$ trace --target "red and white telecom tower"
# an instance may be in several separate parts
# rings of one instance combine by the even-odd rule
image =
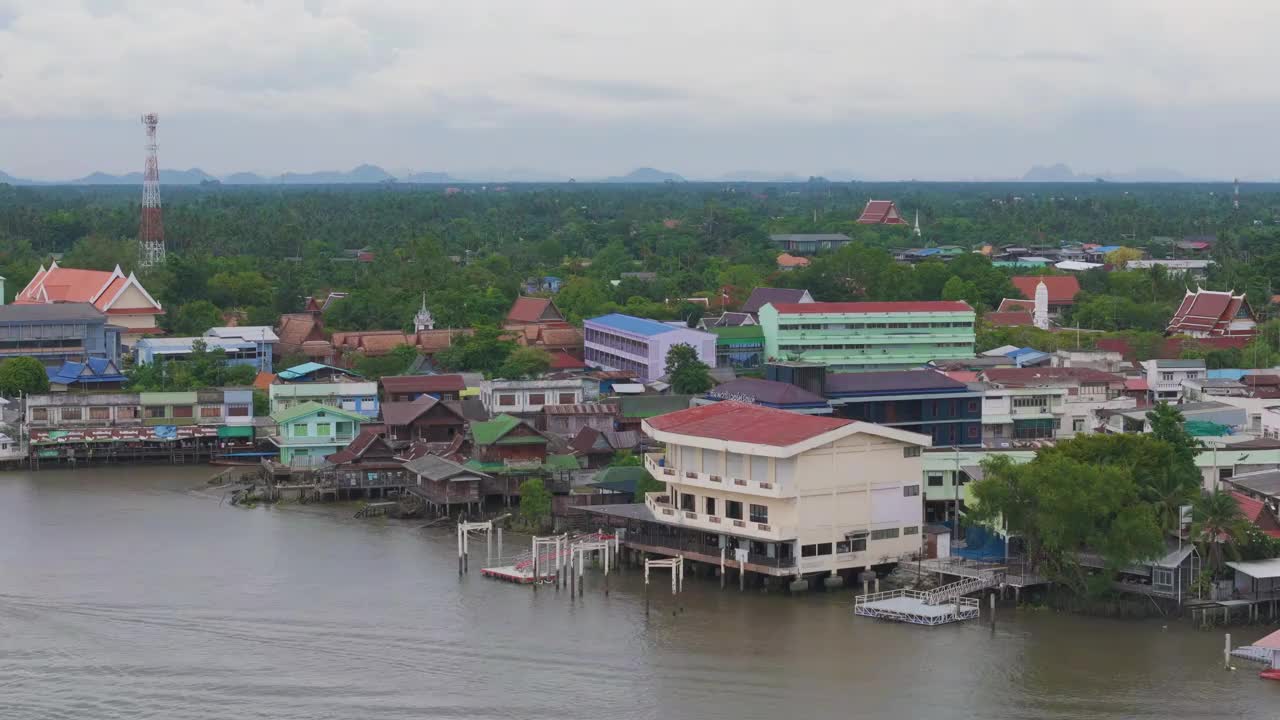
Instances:
[[[141,267],[150,267],[163,264],[165,257],[165,249],[159,183],[159,176],[156,135],[159,116],[153,112],[142,116],[141,121],[145,128],[147,137],[141,222],[139,235]]]

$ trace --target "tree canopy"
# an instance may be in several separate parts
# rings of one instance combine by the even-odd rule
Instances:
[[[15,357],[0,362],[0,395],[8,397],[14,397],[20,394],[44,393],[48,391],[51,386],[44,365],[34,357]]]
[[[709,391],[714,385],[707,364],[700,360],[694,347],[684,343],[671,346],[666,357],[665,372],[671,385],[672,391],[677,394],[699,394]]]

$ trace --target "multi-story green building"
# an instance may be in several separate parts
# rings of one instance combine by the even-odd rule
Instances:
[[[960,301],[928,301],[924,302],[879,302],[768,304],[760,309],[759,318],[764,334],[766,356],[770,359],[826,363],[832,371],[891,370],[919,367],[935,359],[973,358],[975,337],[975,312],[968,304]]]

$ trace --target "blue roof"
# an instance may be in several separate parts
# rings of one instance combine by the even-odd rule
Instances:
[[[1035,353],[1040,352],[1032,348],[1028,347],[1024,347],[1005,353],[1006,357],[1015,358],[1028,353]]]
[[[301,378],[321,370],[330,370],[356,377],[361,377],[358,373],[348,370],[314,362],[308,362],[280,371],[277,377],[287,380],[293,380]]]
[[[594,323],[637,335],[652,336],[674,331],[679,329],[657,321],[617,313],[613,313],[590,319]]]
[[[50,382],[62,385],[104,383],[117,383],[126,381],[127,377],[116,370],[108,358],[92,357],[86,363],[67,361],[59,368],[46,368],[46,372]]]
[[[942,251],[936,248],[926,248],[910,251],[914,254],[918,256],[928,256],[938,254]]]
[[[1101,246],[1093,249],[1093,253],[1107,254],[1120,249],[1124,246],[1110,245],[1107,246]]]
[[[1241,369],[1211,369],[1206,372],[1209,379],[1226,379],[1240,381],[1247,373]]]

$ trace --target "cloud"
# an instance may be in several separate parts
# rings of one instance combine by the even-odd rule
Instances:
[[[1004,137],[1073,133],[1070,123],[1091,107],[1125,107],[1145,120],[1225,107],[1269,107],[1280,103],[1269,69],[1280,63],[1280,46],[1270,38],[1280,21],[1280,2],[1224,0],[1212,6],[1156,0],[1055,2],[919,0],[888,3],[812,0],[801,8],[778,0],[653,0],[649,2],[377,0],[0,0],[0,124],[12,129],[93,118],[131,119],[145,109],[171,116],[234,118],[260,128],[325,117],[470,130],[615,128],[615,143],[638,126],[713,138],[732,128],[757,137],[764,128],[817,137],[822,130],[876,127],[881,145],[953,134],[957,127]],[[0,137],[0,157],[26,141]],[[740,158],[725,148],[724,168],[743,166]]]

